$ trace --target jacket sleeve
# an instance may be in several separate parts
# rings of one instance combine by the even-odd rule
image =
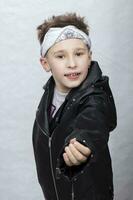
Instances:
[[[107,145],[109,137],[109,132],[113,130],[116,126],[116,110],[112,93],[108,85],[106,87],[108,88],[103,88],[99,82],[93,89],[93,92],[89,95],[85,97],[83,102],[82,100],[82,105],[80,105],[79,111],[77,117],[76,117],[72,126],[72,130],[73,130],[70,135],[66,138],[64,147],[63,148],[69,144],[69,142],[72,138],[76,138],[76,140],[85,145],[91,150],[91,154],[86,163],[80,164],[82,165],[70,167],[66,166],[62,156],[63,152],[60,155],[60,157],[58,161],[58,165],[57,167],[61,174],[63,174],[68,177],[70,178],[74,176],[75,176],[82,171],[89,165],[94,162],[97,162],[97,160],[99,156]]]

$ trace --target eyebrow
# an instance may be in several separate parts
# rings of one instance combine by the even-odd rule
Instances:
[[[67,50],[62,49],[64,50],[58,50],[54,52],[53,51],[53,55],[57,54],[58,53],[63,53]],[[86,49],[81,47],[80,47],[73,50],[77,51],[81,50],[86,51]]]

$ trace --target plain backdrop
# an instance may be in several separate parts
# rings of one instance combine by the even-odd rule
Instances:
[[[39,55],[40,49],[36,33],[36,27],[43,22],[44,19],[53,15],[62,14],[66,12],[76,12],[85,17],[90,26],[90,35],[92,42],[93,59],[98,61],[102,69],[103,73],[110,77],[110,83],[114,96],[116,104],[118,117],[118,124],[117,129],[111,133],[109,144],[112,157],[114,175],[115,195],[115,200],[133,200],[133,146],[133,83],[133,7],[133,0],[86,0],[82,1],[72,0],[63,1],[59,0],[6,0],[1,0],[0,3],[0,200],[43,200],[42,192],[38,183],[32,147],[32,130],[36,109],[43,92],[42,88],[48,79],[50,75],[43,70],[39,62]]]

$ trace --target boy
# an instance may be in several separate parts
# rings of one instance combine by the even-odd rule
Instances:
[[[40,60],[43,67],[47,72],[51,71],[52,75],[44,87],[45,91],[42,97],[37,111],[33,129],[33,143],[35,159],[37,168],[38,178],[40,184],[46,200],[113,200],[113,188],[111,160],[108,146],[109,132],[113,130],[116,126],[116,110],[112,94],[108,82],[108,76],[103,76],[98,64],[96,61],[92,61],[91,44],[88,25],[84,22],[84,18],[77,16],[74,12],[70,14],[55,16],[47,20],[37,28],[38,32],[38,36],[41,46],[41,56]]]

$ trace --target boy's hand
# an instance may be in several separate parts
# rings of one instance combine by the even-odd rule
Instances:
[[[76,140],[75,138],[71,140],[68,146],[65,147],[65,153],[63,153],[63,157],[66,164],[68,166],[80,165],[81,163],[86,162],[87,159],[91,153],[91,150],[87,147],[83,145],[77,141]]]

